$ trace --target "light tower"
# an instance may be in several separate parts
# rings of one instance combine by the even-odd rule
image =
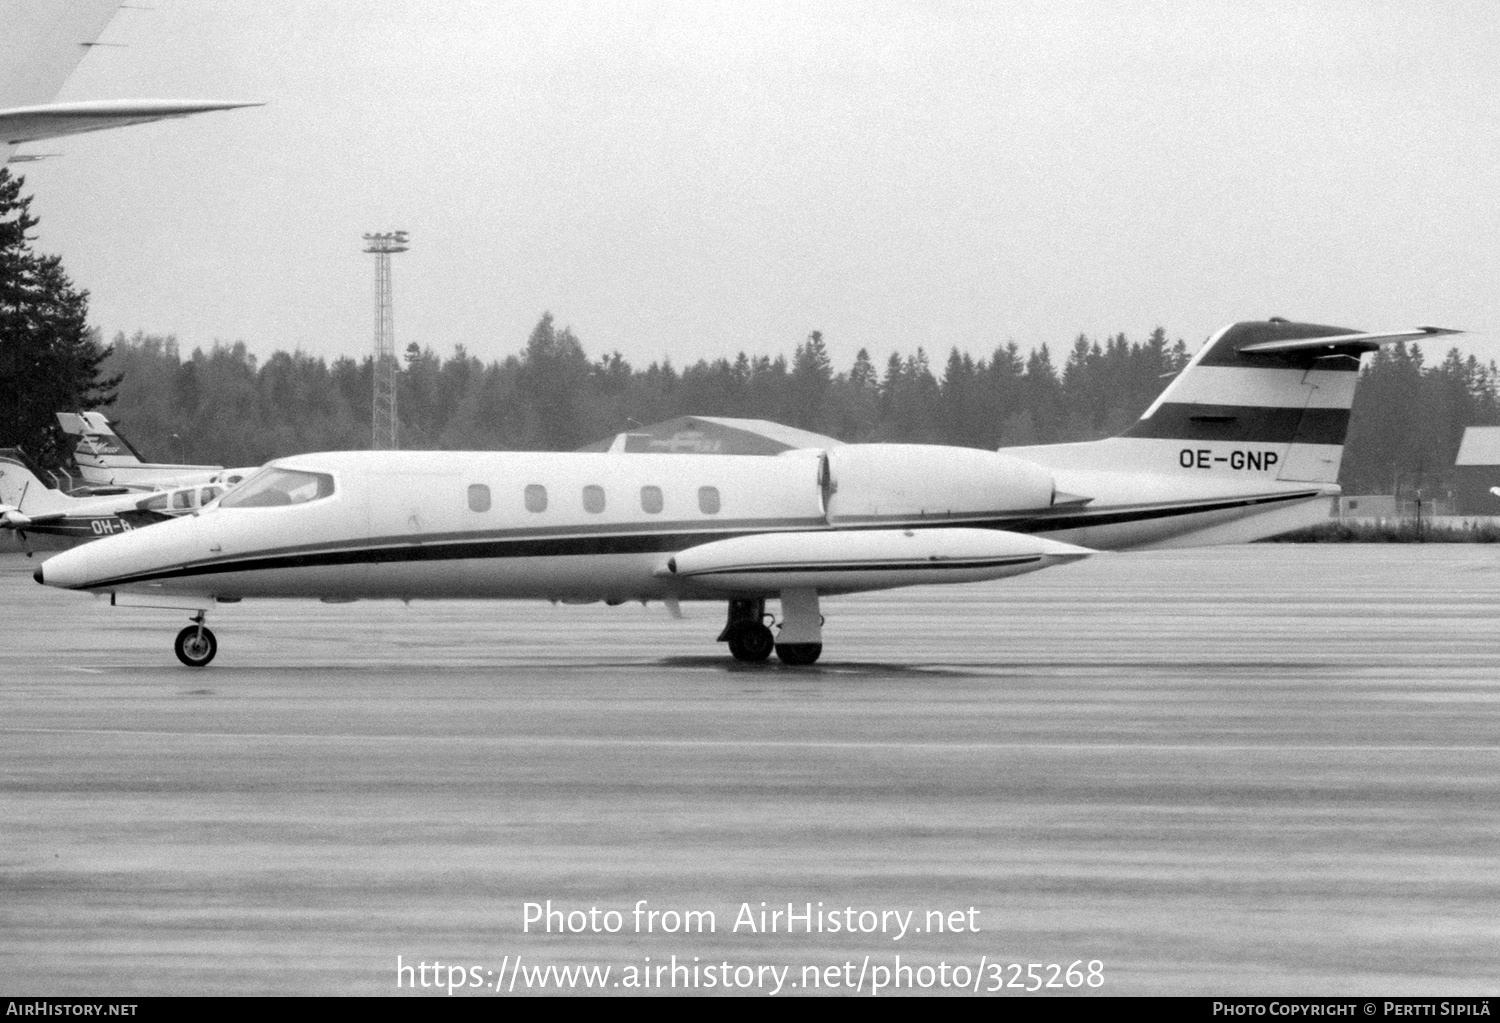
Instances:
[[[363,252],[376,254],[374,374],[372,429],[372,448],[392,450],[397,449],[397,414],[396,389],[398,366],[394,340],[390,254],[407,251],[407,232],[393,231],[385,234],[363,234],[363,239],[368,243]]]

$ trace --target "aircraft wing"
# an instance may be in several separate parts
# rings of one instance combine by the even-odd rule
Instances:
[[[1384,345],[1404,340],[1413,340],[1427,337],[1460,334],[1465,331],[1453,329],[1424,326],[1391,332],[1362,333],[1271,341],[1250,345],[1237,350],[1242,353],[1267,354],[1328,349],[1354,349],[1360,351],[1373,351]]]
[[[15,144],[211,111],[259,104],[239,102],[164,100],[104,100],[64,103],[52,102],[72,73],[93,47],[113,45],[99,40],[122,6],[121,0],[0,0],[0,164],[40,158],[33,155],[12,155]]]
[[[45,139],[192,115],[198,113],[264,105],[260,102],[183,100],[106,100],[51,104],[0,110],[0,144],[13,145]]]

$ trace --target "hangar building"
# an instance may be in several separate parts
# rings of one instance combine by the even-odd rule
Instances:
[[[1500,516],[1500,498],[1490,493],[1490,488],[1500,486],[1500,426],[1473,426],[1466,428],[1455,463],[1455,494],[1458,514]]]

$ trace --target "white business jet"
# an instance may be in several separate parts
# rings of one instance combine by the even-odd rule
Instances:
[[[720,637],[738,660],[809,664],[822,652],[820,597],[909,585],[994,580],[1076,560],[1100,549],[1136,549],[1246,542],[1325,519],[1337,476],[1362,354],[1394,341],[1458,332],[1428,327],[1374,334],[1276,319],[1236,324],[1217,332],[1126,434],[1101,441],[987,451],[933,445],[853,444],[760,457],[694,454],[343,451],[277,459],[203,512],[76,548],[49,559],[34,574],[42,584],[111,595],[115,605],[175,608],[196,612],[176,640],[176,654],[185,665],[207,665],[218,647],[204,620],[211,606],[257,597],[364,598],[540,598],[565,601],[725,600],[729,619]],[[765,613],[768,599],[780,600],[779,624]]]

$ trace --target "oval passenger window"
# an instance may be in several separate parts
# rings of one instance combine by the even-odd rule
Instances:
[[[701,511],[706,514],[717,514],[720,510],[720,496],[717,487],[707,486],[699,488],[698,493],[699,506]]]

